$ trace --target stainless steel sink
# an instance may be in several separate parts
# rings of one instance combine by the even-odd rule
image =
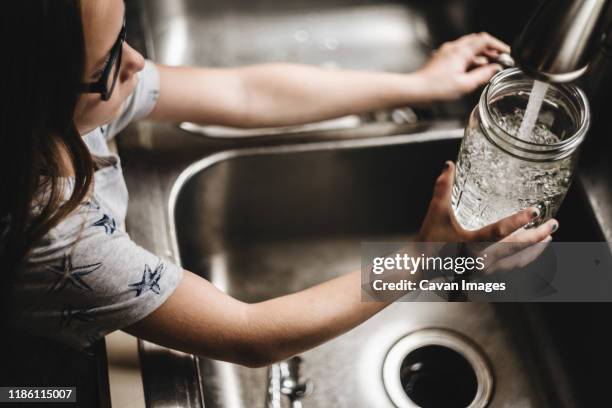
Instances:
[[[145,8],[154,45],[152,51],[157,61],[170,65],[177,64],[207,65],[221,67],[275,61],[281,61],[369,69],[408,71],[419,67],[427,56],[430,48],[430,36],[423,14],[417,7],[405,3],[389,1],[355,0],[312,1],[294,0],[282,2],[275,0],[264,0],[253,2],[212,0],[208,1],[178,0],[170,2],[162,0],[148,0]]]
[[[172,189],[170,203],[170,224],[173,241],[183,267],[200,274],[231,295],[248,302],[256,302],[302,289],[360,267],[360,242],[368,239],[383,240],[411,239],[417,230],[429,200],[433,183],[446,159],[455,159],[462,131],[462,129],[385,138],[254,148],[221,152],[194,163],[182,173]],[[383,383],[383,361],[394,344],[409,334],[428,328],[451,330],[475,346],[490,367],[494,384],[489,406],[563,406],[555,392],[548,392],[546,368],[533,366],[534,354],[553,353],[553,349],[539,350],[530,336],[543,340],[546,334],[530,332],[517,310],[523,306],[468,303],[396,303],[349,333],[301,355],[303,375],[314,383],[314,391],[302,401],[305,407],[393,407]],[[199,367],[206,407],[264,407],[267,386],[267,369],[252,369],[200,358]],[[591,217],[579,204],[583,202],[577,187],[567,196],[567,207]],[[562,217],[561,224],[572,237],[572,221],[568,218],[567,227]],[[540,327],[535,311],[529,311],[531,324]],[[300,319],[301,311],[295,310],[296,319]],[[556,381],[565,374],[558,371]]]
[[[474,100],[415,108],[417,123],[400,127],[394,121],[359,118],[358,127],[327,128],[309,134],[283,129],[281,135],[245,138],[202,138],[171,125],[140,124],[125,131],[120,148],[131,199],[127,225],[134,240],[148,249],[174,259],[236,297],[251,302],[295,291],[359,267],[360,242],[365,239],[411,239],[423,215],[435,180],[445,159],[455,159],[462,130],[447,130],[464,120]],[[404,72],[418,68],[433,48],[464,33],[487,30],[510,43],[535,4],[526,0],[494,4],[487,0],[391,1],[367,0],[260,0],[256,1],[140,0],[147,55],[160,63],[222,67],[276,61]],[[472,345],[490,370],[493,386],[490,407],[558,407],[591,406],[605,393],[612,353],[607,352],[611,338],[600,331],[612,311],[600,304],[501,305],[450,303],[397,303],[351,332],[302,355],[302,375],[314,382],[314,391],[302,401],[305,407],[392,407],[383,378],[385,360],[412,337],[448,332]],[[140,340],[141,364],[148,407],[264,407],[269,373],[193,357]],[[601,180],[586,172],[577,178],[558,216],[562,226],[555,239],[569,241],[605,241],[602,227],[610,238],[609,203]],[[151,223],[168,213],[167,223]],[[222,135],[236,136],[224,128]],[[393,111],[382,115],[391,119]]]
[[[411,72],[422,66],[436,45],[430,31],[423,5],[418,3],[373,0],[289,1],[265,0],[254,2],[179,0],[170,2],[163,0],[142,1],[148,56],[160,63],[171,65],[191,65],[213,67],[236,67],[244,65],[273,62],[300,63],[325,67],[396,72]],[[353,135],[359,137],[361,128],[369,124],[378,125],[378,131],[387,134],[392,132],[407,133],[436,119],[463,120],[468,106],[461,102],[426,103],[420,106],[358,115],[352,115],[307,125],[260,129],[244,129],[188,123],[181,124],[181,129],[208,137],[225,139],[251,137],[269,138],[279,134],[290,135],[335,130],[354,130]]]

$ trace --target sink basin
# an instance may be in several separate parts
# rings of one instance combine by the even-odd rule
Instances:
[[[476,100],[464,100],[458,103],[414,108],[419,125],[403,131],[391,121],[360,121],[358,127],[346,126],[307,135],[284,134],[270,142],[270,135],[224,144],[193,138],[175,128],[155,127],[156,146],[174,146],[161,159],[147,148],[121,149],[131,196],[131,235],[152,251],[168,255],[238,299],[254,302],[299,290],[360,267],[360,241],[410,239],[416,233],[430,197],[433,182],[446,159],[455,159],[463,130],[428,131],[411,135],[405,133],[440,127],[419,126],[428,121],[463,121]],[[414,339],[445,333],[474,348],[490,372],[493,392],[488,396],[489,406],[554,407],[599,406],[606,396],[612,337],[600,329],[612,313],[608,304],[537,304],[397,303],[341,337],[303,354],[301,372],[314,383],[314,391],[303,400],[306,407],[392,407],[393,403],[383,377],[388,358]],[[146,0],[141,5],[147,56],[163,64],[223,67],[282,61],[355,69],[369,69],[405,72],[418,68],[437,45],[469,32],[488,31],[510,44],[537,4],[526,0],[504,2],[450,0],[405,2],[370,0],[266,0],[256,1]],[[181,354],[141,340],[141,361],[147,406],[264,407],[268,378],[266,369],[250,369]],[[562,225],[554,239],[568,241],[605,241],[601,230],[578,176],[558,215]],[[151,226],[150,220],[162,217],[166,196],[179,171],[201,155],[207,155],[180,175],[171,191],[168,224]],[[257,146],[259,142],[278,145],[226,151],[210,155],[210,151],[238,145]],[[462,357],[431,346],[425,354],[458,360]],[[222,128],[222,136],[236,134]]]
[[[330,1],[284,1],[267,0],[255,2],[244,2],[181,0],[170,2],[162,0],[149,0],[145,6],[154,45],[153,53],[158,61],[170,65],[181,64],[204,65],[220,67],[278,61],[358,68],[406,71],[418,68],[427,57],[430,46],[430,37],[423,13],[416,6],[389,1],[338,0]]]
[[[298,63],[325,67],[402,73],[416,71],[428,59],[436,44],[431,34],[427,11],[423,4],[390,1],[360,0],[309,1],[295,0],[281,2],[274,0],[241,3],[222,1],[179,0],[170,2],[162,0],[150,0],[143,3],[148,56],[160,63],[171,65],[191,65],[211,67],[236,67],[245,65],[267,63]],[[472,104],[465,101],[422,104],[414,107],[347,116],[304,126],[293,126],[282,128],[242,129],[185,122],[180,125],[183,130],[211,138],[271,137],[275,134],[311,133],[323,130],[349,130],[355,135],[359,135],[359,129],[368,124],[378,125],[378,131],[386,134],[413,132],[399,125],[417,126],[441,119],[462,121]]]
[[[399,240],[414,237],[428,204],[434,182],[446,159],[455,159],[463,130],[445,131],[371,139],[253,148],[220,152],[196,162],[181,174],[172,190],[170,204],[170,224],[175,248],[183,267],[201,275],[232,296],[247,302],[255,302],[300,290],[360,267],[360,242],[366,240]],[[542,330],[535,307],[512,304],[497,305],[482,303],[395,303],[357,328],[302,355],[302,375],[313,382],[314,391],[302,400],[307,407],[393,407],[382,376],[384,360],[392,346],[410,334],[426,329],[451,331],[475,346],[493,373],[494,391],[490,397],[490,406],[566,406],[555,389],[566,374],[558,369],[552,385],[545,364],[534,366],[535,357],[555,352],[549,343],[539,350],[519,312],[528,307],[531,325]],[[264,406],[267,384],[267,370],[247,368],[201,358],[198,363],[206,407],[245,407]],[[602,240],[582,195],[578,180],[568,195],[559,217],[561,223],[560,240]],[[295,310],[295,318],[299,320],[301,311]],[[546,335],[536,335],[541,341]]]

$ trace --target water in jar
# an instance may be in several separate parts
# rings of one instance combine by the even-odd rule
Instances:
[[[456,218],[464,229],[475,230],[499,220],[529,206],[538,205],[543,213],[540,221],[548,219],[556,213],[570,185],[575,163],[575,154],[561,160],[546,162],[536,162],[516,157],[494,145],[484,134],[479,124],[474,123],[478,114],[476,109],[466,130],[459,154],[452,195],[452,203]],[[511,135],[530,142],[544,145],[557,143],[570,136],[575,127],[567,113],[547,100],[543,100],[535,115],[537,119],[534,125],[524,125],[523,121],[528,103],[529,94],[522,93],[503,96],[491,103],[492,116],[498,125]]]

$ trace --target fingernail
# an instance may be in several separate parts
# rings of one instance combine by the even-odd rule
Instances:
[[[450,165],[449,162],[445,162],[443,166],[443,172],[449,169]]]
[[[558,223],[554,222],[556,223],[553,223],[551,227],[551,231],[553,232],[557,231],[558,227]]]
[[[532,219],[533,217],[534,219],[539,217],[540,215],[540,210],[537,208],[533,208],[531,212]]]

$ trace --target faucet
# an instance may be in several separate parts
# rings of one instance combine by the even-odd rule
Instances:
[[[531,77],[548,82],[567,82],[575,80],[587,70],[590,62],[602,41],[602,33],[606,22],[605,13],[609,0],[544,0],[512,46],[512,56],[518,66]]]
[[[304,381],[300,380],[300,367],[302,360],[300,357],[296,356],[288,360],[281,361],[270,366],[268,370],[268,387],[266,397],[266,408],[282,408],[282,395],[288,396],[291,408],[302,408],[301,399],[312,392],[313,386],[312,382],[308,380]]]

